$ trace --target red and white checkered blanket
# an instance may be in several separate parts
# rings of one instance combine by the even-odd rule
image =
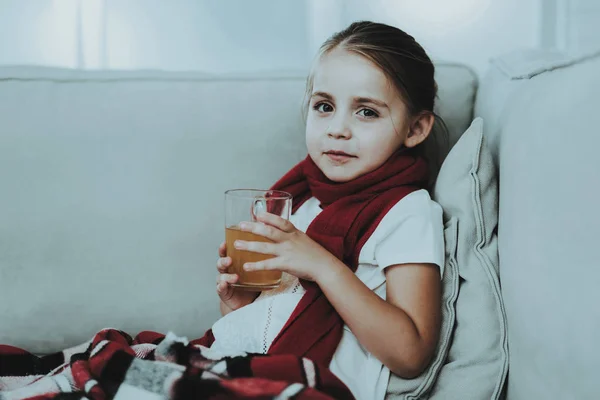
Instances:
[[[142,332],[133,339],[124,332],[112,329],[105,329],[96,334],[92,340],[81,345],[41,357],[36,356],[22,349],[0,344],[0,400],[117,399],[300,399],[353,399],[347,387],[327,369],[319,366],[307,359],[289,355],[267,355],[251,354],[214,360],[207,358],[202,339],[189,342],[170,333],[166,336],[155,332]]]

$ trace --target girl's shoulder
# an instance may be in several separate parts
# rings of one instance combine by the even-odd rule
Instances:
[[[384,219],[397,218],[403,215],[408,216],[425,216],[432,215],[436,218],[442,211],[441,206],[435,201],[431,197],[430,193],[425,189],[419,189],[407,195],[397,202],[384,217]]]
[[[383,240],[397,230],[403,230],[410,227],[411,232],[419,227],[434,231],[438,230],[443,231],[443,211],[441,206],[431,198],[430,194],[426,189],[421,189],[413,192],[407,195],[397,202],[387,213],[382,219],[373,235],[377,241]]]
[[[377,265],[381,268],[385,268],[391,265],[407,263],[432,263],[438,265],[442,271],[444,263],[444,240],[443,211],[441,206],[432,199],[428,191],[424,190],[418,190],[406,196],[393,206],[383,218],[369,240]]]

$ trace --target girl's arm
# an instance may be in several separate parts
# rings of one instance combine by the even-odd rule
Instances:
[[[248,222],[240,224],[240,229],[266,237],[273,242],[255,242],[235,241],[236,248],[275,256],[266,260],[245,264],[245,270],[281,270],[302,278],[317,282],[331,303],[365,348],[379,359],[395,374],[407,378],[418,376],[429,363],[437,343],[440,324],[441,286],[439,268],[433,264],[403,264],[386,267],[387,291],[387,301],[383,300],[364,285],[346,265],[288,221],[267,212],[257,215],[258,222]]]
[[[365,349],[374,355],[395,374],[404,378],[412,378],[417,376],[428,366],[437,344],[441,320],[441,285],[439,267],[433,264],[400,264],[385,268],[387,283],[387,302],[372,291],[348,268],[337,259],[331,261],[332,265],[324,266],[316,280],[323,292]]]

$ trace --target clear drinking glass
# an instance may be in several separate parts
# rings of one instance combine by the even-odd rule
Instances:
[[[262,210],[279,216],[285,219],[289,219],[292,207],[292,195],[286,192],[274,190],[238,189],[225,191],[225,222],[227,255],[232,258],[232,263],[227,272],[239,274],[238,282],[230,286],[242,289],[259,291],[276,288],[281,282],[282,272],[277,270],[259,271],[243,271],[243,263],[261,261],[274,256],[236,249],[233,244],[236,240],[270,242],[267,238],[255,234],[251,232],[244,232],[239,229],[239,223],[246,221],[256,221],[255,215]]]

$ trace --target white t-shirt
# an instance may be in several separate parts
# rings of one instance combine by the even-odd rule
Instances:
[[[356,275],[368,287],[382,298],[386,298],[385,268],[392,265],[407,263],[432,263],[438,265],[441,273],[444,265],[444,246],[442,208],[432,200],[426,190],[420,190],[407,195],[386,214],[361,250]],[[250,353],[266,353],[272,342],[287,321],[304,293],[304,289],[293,275],[284,274],[281,285],[275,289],[263,292],[254,302],[222,317],[212,326],[215,341],[206,355],[215,358]],[[330,364],[331,371],[346,384],[358,400],[377,400],[385,398],[390,372],[380,361],[363,348],[348,327],[344,326],[343,336]],[[298,230],[305,232],[314,218],[322,211],[316,198],[310,198],[289,218]]]

